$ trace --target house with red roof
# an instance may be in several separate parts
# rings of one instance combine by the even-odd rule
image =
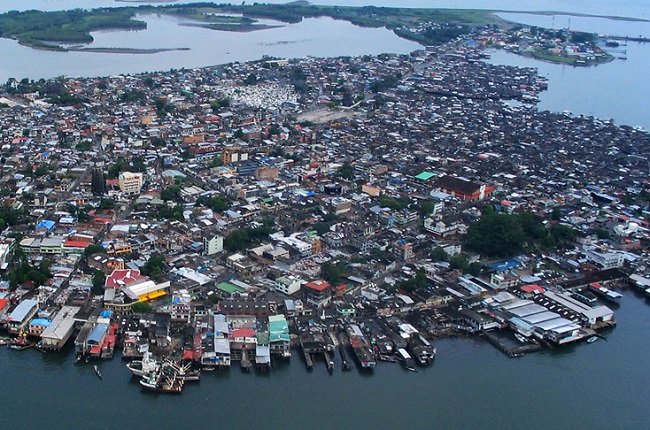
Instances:
[[[332,295],[332,286],[321,278],[320,280],[309,282],[303,286],[302,290],[303,292],[303,301],[316,307],[321,307],[327,305],[331,301]]]

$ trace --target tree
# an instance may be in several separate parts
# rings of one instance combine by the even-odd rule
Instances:
[[[147,262],[142,266],[141,271],[143,275],[150,277],[157,282],[159,282],[162,280],[162,276],[166,268],[164,255],[157,253],[151,255]]]
[[[105,198],[100,201],[99,208],[100,209],[104,210],[105,209],[114,209],[116,205],[115,200],[112,198]]]
[[[92,276],[92,293],[95,295],[99,295],[103,293],[106,279],[105,275],[102,271],[98,270],[94,270]]]
[[[84,256],[88,257],[95,254],[105,253],[105,250],[101,245],[97,244],[94,244],[90,245],[84,249]]]
[[[161,199],[165,201],[174,200],[172,201],[181,202],[181,193],[182,187],[178,185],[173,185],[162,190],[161,195]]]
[[[496,257],[506,257],[514,255],[522,251],[525,240],[523,229],[517,215],[498,214],[486,211],[481,218],[470,225],[465,240],[465,245],[470,249],[485,255]]]
[[[449,256],[444,250],[442,247],[437,247],[432,250],[432,251],[430,255],[430,258],[435,261],[448,261],[449,257]]]
[[[132,308],[131,308],[134,313],[148,313],[152,311],[152,310],[151,306],[147,303],[142,302],[138,302],[133,304]]]
[[[254,73],[251,73],[244,79],[243,84],[246,85],[253,85],[257,83],[258,82],[258,78],[257,77]]]
[[[341,167],[337,172],[337,176],[338,176],[344,179],[353,180],[355,177],[354,167],[351,164],[346,162]]]
[[[334,261],[327,261],[321,265],[321,277],[330,284],[334,286],[338,286],[342,280],[342,276],[347,275],[347,271],[346,264],[344,260],[336,260]]]
[[[431,214],[433,211],[435,205],[434,202],[430,201],[424,201],[426,202],[422,202],[419,206],[419,212],[422,217],[426,217],[426,216]]]

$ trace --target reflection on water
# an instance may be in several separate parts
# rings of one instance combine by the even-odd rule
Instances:
[[[194,68],[238,61],[242,62],[258,59],[265,55],[283,58],[312,56],[319,57],[388,53],[407,53],[420,48],[418,44],[399,38],[388,30],[357,27],[349,23],[328,18],[307,19],[298,24],[251,32],[224,32],[195,27],[179,26],[181,19],[164,15],[145,15],[148,29],[139,31],[102,31],[93,33],[94,41],[89,47],[105,48],[164,49],[191,48],[187,50],[177,50],[151,54],[74,52],[66,53],[38,50],[18,45],[15,41],[0,38],[0,50],[3,60],[0,64],[0,83],[11,77],[19,79],[26,77],[34,79],[55,77],[60,75],[83,76],[96,76],[164,70],[175,68]],[[33,64],[40,64],[34,69]]]

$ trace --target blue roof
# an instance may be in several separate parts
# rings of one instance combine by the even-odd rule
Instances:
[[[95,326],[89,335],[87,339],[87,343],[99,344],[102,338],[109,328],[108,324],[100,323]]]
[[[50,326],[51,322],[50,320],[43,318],[35,318],[29,323],[32,325],[40,325],[46,327]]]
[[[488,266],[497,271],[501,271],[508,270],[515,267],[519,266],[520,264],[517,260],[513,259],[511,259],[506,261],[492,264]]]
[[[99,313],[100,317],[106,318],[110,318],[112,316],[113,312],[114,311],[108,310],[104,310]]]
[[[50,230],[55,227],[55,222],[50,220],[42,220],[36,227],[36,229],[43,228]]]

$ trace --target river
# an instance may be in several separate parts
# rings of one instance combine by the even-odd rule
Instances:
[[[244,374],[236,365],[229,371],[205,373],[200,383],[187,385],[181,396],[151,394],[142,390],[118,358],[100,363],[104,379],[100,381],[89,364],[75,364],[72,351],[65,354],[41,354],[34,350],[18,352],[0,348],[3,401],[0,411],[0,426],[13,430],[43,428],[54,430],[74,428],[112,429],[119,428],[231,428],[256,427],[274,429],[304,428],[323,429],[480,429],[640,429],[648,427],[647,400],[650,396],[650,377],[645,360],[650,354],[647,329],[650,325],[650,308],[643,298],[630,291],[624,293],[622,304],[616,315],[618,326],[605,334],[606,340],[545,351],[511,360],[481,339],[450,339],[437,341],[438,357],[433,365],[416,373],[405,371],[398,364],[380,363],[373,373],[343,372],[338,367],[330,376],[322,362],[309,373],[295,350],[290,363],[281,363],[266,374]]]

